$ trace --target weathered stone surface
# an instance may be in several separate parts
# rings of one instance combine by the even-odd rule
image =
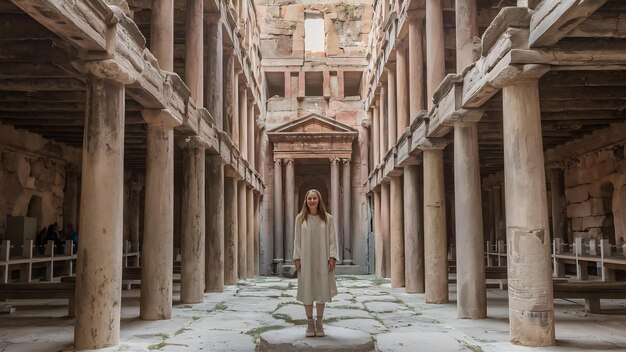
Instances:
[[[584,201],[589,198],[589,193],[590,185],[580,185],[572,188],[565,189],[565,193],[567,201],[571,203],[579,203]]]
[[[393,333],[379,334],[377,337],[377,346],[379,351],[407,352],[414,351],[418,345],[420,350],[436,352],[468,351],[462,344],[452,336],[444,332],[422,332],[418,330],[414,332],[400,333]]]
[[[584,217],[592,215],[591,205],[592,204],[588,201],[580,203],[569,204],[567,208],[567,216],[570,218],[580,217]]]
[[[582,229],[587,229],[597,227],[602,227],[604,222],[606,218],[606,216],[589,216],[591,217],[586,217],[582,219]]]
[[[324,330],[327,336],[318,338],[309,338],[305,337],[305,327],[301,326],[272,331],[262,333],[256,351],[288,352],[295,351],[333,351],[368,352],[374,350],[374,344],[369,334],[364,332],[330,325],[326,325]]]

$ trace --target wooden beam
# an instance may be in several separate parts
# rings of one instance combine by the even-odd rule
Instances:
[[[63,68],[48,62],[39,62],[35,63],[31,62],[4,62],[0,64],[0,78],[22,78],[45,77],[57,78],[69,76],[68,72]]]
[[[564,161],[594,150],[609,146],[616,143],[622,142],[626,140],[626,122],[612,124],[610,127],[599,131],[597,131],[590,135],[564,144],[556,148],[550,149],[545,152],[545,159],[546,163],[554,163]]]
[[[568,34],[567,37],[581,37],[604,38],[626,38],[626,15],[624,12],[616,11],[596,11],[577,27]]]
[[[2,44],[2,49],[0,52],[0,61],[19,62],[68,62],[70,55],[62,46],[49,39],[13,39],[11,40],[4,40]]]
[[[557,43],[595,11],[605,4],[608,0],[563,0],[561,1],[542,1],[533,12],[530,23],[529,47],[544,47],[553,45]]]
[[[15,91],[67,91],[86,90],[86,84],[77,79],[71,78],[39,78],[27,79],[21,78],[23,79],[0,79],[0,90]]]
[[[512,49],[510,53],[512,64],[541,64],[563,66],[575,66],[579,69],[586,66],[601,68],[607,65],[621,65],[626,69],[623,65],[626,60],[626,50],[622,49],[626,46],[626,40],[622,39],[580,38],[565,38],[557,44],[547,48],[539,48],[531,50],[521,49]]]
[[[541,78],[540,84],[540,88],[545,84],[555,87],[580,86],[581,87],[604,87],[608,86],[621,87],[626,87],[626,70],[620,71],[554,71],[548,72],[545,76]]]

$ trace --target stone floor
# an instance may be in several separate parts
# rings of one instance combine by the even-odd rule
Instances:
[[[369,276],[338,276],[338,284],[340,293],[328,307],[325,315],[327,327],[348,328],[371,334],[379,351],[581,351],[626,350],[626,300],[603,301],[603,307],[611,308],[614,314],[593,315],[585,313],[582,300],[555,300],[556,330],[558,345],[550,348],[534,349],[511,345],[508,341],[507,304],[507,292],[497,289],[488,289],[488,319],[477,321],[456,319],[456,304],[426,305],[422,294],[405,294],[402,289],[391,289],[388,280],[382,280]],[[295,298],[295,280],[270,277],[259,277],[252,280],[241,280],[237,286],[228,287],[223,293],[206,294],[205,303],[194,305],[175,304],[172,320],[166,321],[143,321],[138,318],[139,310],[139,289],[123,291],[122,328],[120,345],[104,351],[253,351],[261,333],[299,326],[304,334],[304,309]],[[64,300],[12,300],[11,304],[17,308],[13,315],[0,315],[0,352],[72,351],[73,319],[62,318],[68,312]],[[452,284],[450,298],[454,303],[455,293]],[[174,298],[179,296],[175,286]]]

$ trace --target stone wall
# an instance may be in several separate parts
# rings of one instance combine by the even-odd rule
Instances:
[[[5,236],[7,216],[32,216],[38,218],[38,229],[56,222],[63,226],[63,206],[65,179],[65,174],[68,167],[79,167],[81,159],[81,150],[47,140],[38,135],[8,126],[0,124],[0,238]]]
[[[626,163],[624,159],[625,145],[623,143],[588,153],[568,162],[565,171],[565,194],[567,201],[567,215],[571,223],[571,230],[574,238],[594,239],[607,238],[614,243],[622,243],[626,237]]]

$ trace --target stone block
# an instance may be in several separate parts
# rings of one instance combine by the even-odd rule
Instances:
[[[606,218],[606,216],[601,215],[603,216],[591,216],[583,218],[582,219],[582,228],[586,230],[587,229],[591,228],[602,227],[603,223]]]
[[[582,231],[583,227],[583,220],[584,218],[579,217],[575,217],[571,219],[572,225],[572,231]]]
[[[586,202],[569,204],[567,207],[567,215],[569,218],[582,217],[590,216],[592,215],[591,208],[591,203],[587,201]]]
[[[600,162],[591,169],[594,180],[607,176],[615,172],[616,169],[614,160],[608,160]]]
[[[612,149],[605,149],[597,152],[597,158],[598,162],[600,162],[614,159],[614,154]]]
[[[607,211],[604,208],[603,198],[590,198],[589,202],[591,207],[591,214],[589,215],[605,215]]]
[[[598,180],[593,182],[589,185],[589,196],[593,198],[597,198],[602,197],[602,194],[601,187],[604,182],[602,180]]]
[[[304,6],[300,4],[294,4],[292,5],[288,5],[283,7],[284,9],[284,16],[283,18],[287,21],[300,22],[304,22]]]
[[[574,187],[565,189],[565,195],[568,202],[573,203],[579,203],[585,201],[589,198],[589,190],[590,186],[585,184],[586,185],[581,185]]]

